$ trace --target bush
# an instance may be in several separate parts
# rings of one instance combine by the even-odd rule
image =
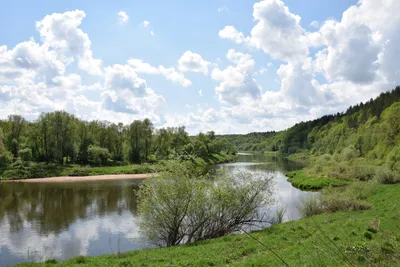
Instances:
[[[28,162],[26,161],[31,161],[33,157],[32,156],[32,150],[30,148],[26,148],[21,150],[18,152],[18,154],[21,159],[22,160]]]
[[[374,182],[356,182],[349,185],[344,188],[335,188],[325,189],[323,192],[323,205],[325,210],[329,212],[346,211],[366,210],[371,208],[371,205],[364,201],[366,199],[373,194],[375,186]]]
[[[266,222],[267,217],[261,216],[259,209],[272,202],[272,179],[260,176],[256,177],[247,173],[237,173],[234,177],[226,176],[213,179],[201,176],[188,165],[178,164],[167,167],[171,172],[165,172],[158,176],[144,181],[141,185],[139,193],[139,204],[138,208],[141,219],[140,228],[143,234],[151,241],[160,246],[170,246],[228,235],[240,230],[247,225],[256,223],[260,221]]]
[[[75,262],[78,264],[83,264],[87,262],[87,260],[85,256],[79,255],[81,256],[79,256],[75,258]]]
[[[68,175],[71,176],[90,176],[90,173],[88,169],[73,169],[72,173]]]
[[[13,155],[12,153],[8,151],[4,151],[1,155],[0,153],[0,167],[4,167],[10,164],[11,164],[11,163],[13,159]]]
[[[98,146],[92,145],[90,145],[88,149],[88,159],[90,164],[95,165],[105,165],[108,161],[110,157],[110,154],[107,148],[103,148]]]
[[[359,156],[359,153],[354,146],[351,145],[344,149],[341,154],[342,156],[342,160],[348,161],[353,159]]]
[[[49,259],[44,262],[46,264],[56,264],[59,262],[55,259]]]
[[[323,212],[323,208],[321,198],[318,196],[312,196],[308,198],[302,200],[301,206],[299,208],[300,212],[304,215],[302,216],[308,217],[319,214]]]
[[[379,168],[376,172],[375,177],[377,180],[379,182],[383,184],[395,184],[400,182],[400,178],[391,170],[387,167],[384,166],[384,167]]]

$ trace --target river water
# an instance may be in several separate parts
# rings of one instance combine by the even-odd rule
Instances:
[[[26,261],[41,261],[51,258],[65,260],[80,255],[96,255],[113,253],[146,248],[150,246],[144,239],[140,237],[137,225],[137,190],[141,180],[121,180],[117,181],[101,181],[69,183],[0,183],[0,266],[8,266]],[[271,208],[272,212],[277,206],[284,206],[286,210],[285,220],[293,220],[302,217],[297,207],[302,199],[313,193],[299,190],[293,187],[286,179],[284,172],[300,168],[297,164],[279,157],[256,155],[241,153],[238,162],[219,165],[216,169],[258,171],[274,177],[276,203]]]

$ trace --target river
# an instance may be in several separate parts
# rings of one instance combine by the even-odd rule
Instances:
[[[26,261],[41,261],[51,258],[59,260],[65,260],[80,255],[96,255],[142,249],[151,246],[144,239],[140,237],[137,225],[137,190],[141,180],[120,180],[116,181],[99,181],[68,183],[0,183],[0,266],[9,266]],[[275,186],[274,195],[276,202],[271,208],[272,212],[277,206],[284,206],[286,210],[285,221],[301,218],[301,214],[297,208],[302,199],[313,193],[299,190],[293,187],[286,179],[283,173],[301,167],[295,163],[279,157],[240,153],[238,162],[218,165],[216,169],[258,171],[274,177]]]

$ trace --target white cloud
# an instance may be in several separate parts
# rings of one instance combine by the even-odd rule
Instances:
[[[188,49],[181,57],[178,61],[178,67],[180,71],[185,72],[201,72],[205,74],[209,73],[208,72],[208,67],[211,63],[207,61],[202,58],[202,56],[189,50]]]
[[[120,10],[117,14],[118,19],[118,23],[122,25],[127,23],[129,19],[129,17],[126,12],[121,10],[121,12]]]
[[[261,68],[260,68],[258,72],[255,74],[259,75],[262,75],[267,72],[268,72],[268,68],[263,67]]]
[[[198,92],[200,96],[203,96],[203,90],[201,89],[200,88]]]
[[[159,74],[160,72],[157,68],[152,66],[148,63],[143,62],[143,60],[139,59],[135,59],[133,58],[128,60],[128,65],[130,65],[133,69],[134,71],[138,73],[153,74]]]
[[[169,80],[184,87],[187,87],[192,85],[192,82],[186,78],[185,77],[182,73],[178,72],[174,67],[169,68],[165,68],[165,67],[161,65],[159,68],[160,73],[168,80]]]
[[[221,81],[218,87],[215,88],[216,93],[220,102],[224,104],[238,105],[248,99],[246,98],[255,98],[259,96],[260,92],[260,87],[256,83],[252,76],[255,62],[249,54],[244,54],[231,49],[230,49],[226,55],[227,59],[233,62],[236,66],[228,66],[226,69],[222,70],[218,68],[214,68],[212,72],[212,80]]]
[[[310,23],[310,27],[317,29],[320,27],[320,23],[317,21],[313,21]]]
[[[223,29],[219,31],[219,36],[223,39],[228,39],[232,40],[238,44],[244,43],[246,40],[243,33],[237,31],[233,26],[227,25]]]
[[[80,69],[84,70],[90,74],[99,75],[102,73],[101,60],[93,58],[91,47],[91,42],[87,34],[77,27],[82,23],[82,21],[86,15],[82,10],[76,10],[74,11],[70,11],[63,13],[53,13],[55,14],[45,16],[42,20],[36,22],[36,27],[40,34],[42,40],[44,44],[52,48],[59,53],[61,58],[64,54],[69,54],[78,59],[78,65]]]
[[[142,22],[144,28],[147,28],[149,26],[150,22],[146,20]]]
[[[251,46],[261,49],[275,59],[286,61],[291,61],[300,59],[308,55],[309,51],[307,45],[308,40],[304,35],[304,30],[300,25],[301,17],[290,12],[288,7],[280,0],[264,0],[254,4],[254,9],[253,14],[254,20],[258,22],[252,29],[249,37],[244,37],[243,33],[239,32],[232,26],[227,26],[219,32],[219,36],[224,39],[230,39],[239,44],[246,43]]]
[[[35,77],[42,79],[48,84],[52,83],[52,79],[57,76],[65,74],[65,64],[58,57],[56,52],[50,50],[48,45],[40,45],[32,40],[31,41],[23,42],[16,45],[12,50],[8,50],[6,46],[2,46],[0,50],[0,81],[14,83],[16,80],[25,78],[32,79]]]
[[[220,7],[219,6],[218,11],[219,13],[224,12],[229,12],[229,11],[228,7],[224,6]]]

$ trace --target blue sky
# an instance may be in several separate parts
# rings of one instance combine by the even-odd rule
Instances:
[[[214,129],[217,133],[243,133],[257,131],[282,130],[302,120],[312,119],[325,114],[345,110],[349,105],[366,100],[394,87],[399,82],[400,66],[393,59],[398,51],[400,26],[397,1],[386,0],[381,3],[371,0],[352,1],[346,0],[331,1],[323,0],[201,1],[16,1],[0,2],[0,78],[0,116],[4,118],[15,112],[34,120],[42,112],[62,109],[88,120],[94,119],[128,123],[136,119],[150,118],[157,127],[186,125],[190,133]]]

